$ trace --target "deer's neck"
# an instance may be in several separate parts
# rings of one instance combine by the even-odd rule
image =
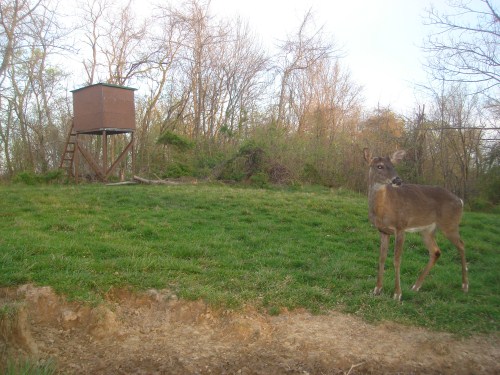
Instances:
[[[380,183],[375,182],[369,185],[368,201],[369,205],[369,213],[370,221],[375,224],[377,216],[381,215],[382,210],[385,205],[387,190],[388,185]]]
[[[369,188],[368,195],[370,208],[372,208],[376,197],[382,190],[387,188],[387,184],[377,183],[379,182],[374,182],[369,184]]]

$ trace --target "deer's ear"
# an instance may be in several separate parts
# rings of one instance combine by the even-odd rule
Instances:
[[[366,161],[369,165],[372,159],[371,153],[368,148],[364,148],[363,150],[365,162]]]
[[[395,151],[391,157],[391,162],[394,164],[396,164],[400,162],[404,157],[406,153],[406,151],[404,150],[397,150],[399,151]]]

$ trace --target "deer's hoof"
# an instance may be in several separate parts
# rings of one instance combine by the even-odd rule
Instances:
[[[380,295],[382,290],[382,287],[375,287],[375,288],[373,292],[374,295]]]
[[[413,285],[411,289],[412,290],[416,292],[418,292],[420,288],[421,287],[417,287],[417,285]]]
[[[469,287],[468,283],[464,283],[463,285],[462,283],[462,289],[464,293],[467,293],[469,288]]]
[[[397,301],[401,301],[402,295],[401,293],[395,293],[393,297],[393,299]]]

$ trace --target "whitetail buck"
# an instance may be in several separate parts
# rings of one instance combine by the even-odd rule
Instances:
[[[459,234],[459,224],[462,216],[463,204],[462,200],[444,188],[424,185],[404,184],[395,170],[394,165],[401,161],[405,154],[403,150],[397,151],[390,157],[373,157],[368,149],[364,149],[364,157],[369,165],[369,218],[372,224],[379,230],[381,239],[377,282],[373,294],[380,294],[383,284],[384,265],[386,260],[389,243],[390,235],[395,234],[395,251],[394,256],[395,282],[394,299],[401,300],[400,272],[401,258],[405,236],[405,232],[420,232],[430,255],[429,262],[413,286],[413,290],[418,291],[427,275],[438,259],[441,253],[435,239],[435,232],[438,227],[443,233],[457,248],[461,257],[462,269],[462,288],[464,292],[468,292],[468,281],[464,245]]]

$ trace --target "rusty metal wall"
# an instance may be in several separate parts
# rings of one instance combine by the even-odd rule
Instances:
[[[72,91],[73,95],[74,127],[74,131],[78,133],[98,134],[105,130],[109,133],[121,133],[135,131],[135,120],[134,89],[126,87],[106,84],[96,84]]]

